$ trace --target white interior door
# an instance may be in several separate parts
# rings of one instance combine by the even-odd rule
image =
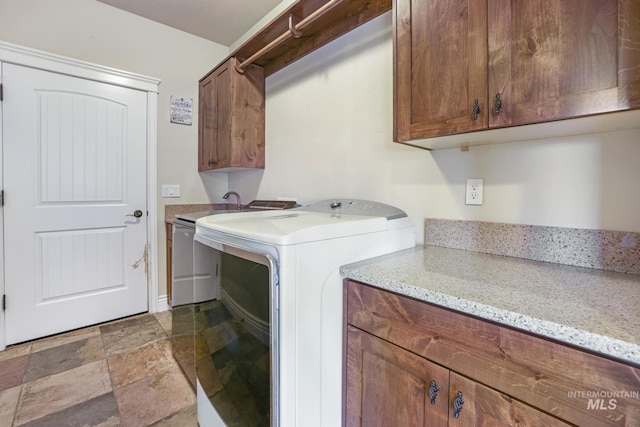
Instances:
[[[3,64],[3,167],[6,202],[4,208],[6,323],[6,345],[146,311],[148,307],[147,286],[146,127],[146,92],[11,64]],[[140,217],[131,216],[137,209],[144,214]]]

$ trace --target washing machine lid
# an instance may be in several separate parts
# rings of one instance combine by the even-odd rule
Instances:
[[[290,245],[384,231],[394,228],[411,227],[410,223],[404,212],[392,206],[360,200],[346,200],[338,201],[334,199],[286,211],[265,211],[204,217],[196,221],[196,232],[214,238],[217,232],[254,241],[278,245]]]

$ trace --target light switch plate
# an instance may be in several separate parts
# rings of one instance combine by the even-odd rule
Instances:
[[[176,198],[180,197],[180,186],[178,185],[162,185],[162,197],[165,198]]]
[[[465,203],[468,205],[483,205],[483,179],[467,179],[466,188],[466,199]]]

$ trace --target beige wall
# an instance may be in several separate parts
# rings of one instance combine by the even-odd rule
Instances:
[[[193,99],[197,104],[198,94],[198,80],[228,54],[228,48],[148,20],[93,0],[0,0],[0,40],[136,73],[159,78],[157,158],[158,176],[158,235],[159,295],[166,294],[164,238],[164,204],[219,202],[227,189],[227,174],[197,174],[197,116],[192,126],[169,124],[169,103],[171,95]],[[177,184],[181,186],[182,198],[161,199],[160,188],[162,184]]]
[[[640,130],[635,130],[474,147],[467,153],[454,149],[431,152],[392,143],[392,54],[390,13],[383,16],[315,52],[267,79],[267,163],[266,170],[225,174],[197,174],[197,120],[192,127],[169,124],[168,118],[170,95],[192,98],[197,103],[197,80],[228,53],[228,48],[143,19],[93,0],[0,0],[0,40],[27,46],[161,79],[158,114],[158,184],[181,184],[181,199],[162,199],[158,188],[158,213],[162,219],[165,203],[188,203],[217,202],[228,189],[239,191],[244,200],[295,196],[302,204],[336,196],[372,199],[396,205],[407,211],[421,234],[423,217],[455,218],[546,225],[640,231]],[[485,178],[485,204],[480,207],[464,206],[464,180],[471,178]],[[159,294],[165,294],[164,245],[159,245]],[[159,243],[165,242],[162,222],[158,226]]]
[[[421,240],[424,217],[431,217],[640,232],[640,129],[473,147],[467,153],[454,149],[428,151],[392,143],[392,68],[391,15],[386,14],[267,78],[266,171],[229,175],[229,187],[241,193],[247,199],[295,196],[303,203],[334,197],[350,197],[376,200],[396,205],[407,211],[418,228]],[[464,192],[466,178],[485,178],[485,202],[483,206],[466,206]],[[527,137],[536,138],[536,128]]]

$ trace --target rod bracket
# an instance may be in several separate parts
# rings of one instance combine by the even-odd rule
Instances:
[[[291,13],[290,12],[288,21],[289,25],[289,30],[293,36],[295,38],[299,38],[303,35],[302,31],[297,29],[296,26],[301,20],[300,18]]]
[[[236,58],[236,60],[234,62],[234,68],[238,74],[244,74],[245,70],[246,69],[242,67],[242,61],[239,59],[241,58]]]

